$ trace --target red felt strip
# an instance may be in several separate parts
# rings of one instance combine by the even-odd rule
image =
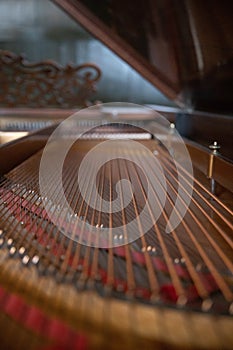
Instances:
[[[14,320],[19,323],[24,327],[44,337],[53,342],[51,346],[43,348],[43,350],[48,349],[72,349],[87,350],[88,346],[87,339],[83,334],[79,334],[62,321],[48,316],[41,310],[37,307],[29,305],[23,298],[15,294],[7,292],[1,285],[0,288],[0,296],[4,296],[5,302],[0,304],[0,310],[6,314]]]

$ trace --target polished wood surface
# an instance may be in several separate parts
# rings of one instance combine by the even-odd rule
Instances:
[[[233,46],[233,28],[231,15],[233,8],[230,0],[218,1],[185,0],[177,1],[173,0],[139,1],[135,4],[131,0],[123,1],[105,1],[98,3],[87,0],[54,0],[62,9],[126,61],[167,96],[179,104],[190,108],[215,112],[233,113],[232,100],[231,96],[233,76],[232,54]]]

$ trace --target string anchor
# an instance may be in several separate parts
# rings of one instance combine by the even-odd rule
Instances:
[[[208,172],[207,175],[208,179],[210,179],[210,183],[211,191],[212,194],[215,194],[216,189],[216,185],[215,180],[213,177],[214,161],[214,157],[219,154],[219,152],[220,146],[217,141],[214,141],[210,146],[209,144],[209,148],[211,151],[209,158]]]

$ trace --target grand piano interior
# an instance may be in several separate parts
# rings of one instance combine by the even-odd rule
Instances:
[[[117,0],[1,0],[0,5],[0,289],[0,340],[2,349],[163,349],[233,349],[233,308],[233,183],[233,26],[232,22],[233,4],[231,0]],[[82,181],[85,191],[81,190],[78,174],[85,159]],[[132,183],[130,198],[125,207],[126,185]],[[57,168],[66,145],[70,145],[61,168]],[[112,144],[98,150],[98,146],[107,141]],[[172,215],[180,222],[176,225],[170,224]],[[97,149],[96,157],[84,158]],[[77,118],[64,123],[73,114]],[[113,210],[114,203],[118,203],[117,211]],[[145,207],[147,216],[141,219]],[[43,152],[46,148],[49,162]],[[155,221],[157,210],[162,209]],[[64,187],[61,193],[60,179]]]

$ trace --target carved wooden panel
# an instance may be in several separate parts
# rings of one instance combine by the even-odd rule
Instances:
[[[94,64],[88,63],[77,66],[69,64],[63,67],[54,62],[49,60],[36,63],[30,63],[26,61],[22,55],[16,55],[10,52],[0,50],[0,105],[10,107],[63,107],[61,108],[83,107],[90,104],[89,99],[95,91],[95,83],[100,79],[101,73],[100,69]]]

